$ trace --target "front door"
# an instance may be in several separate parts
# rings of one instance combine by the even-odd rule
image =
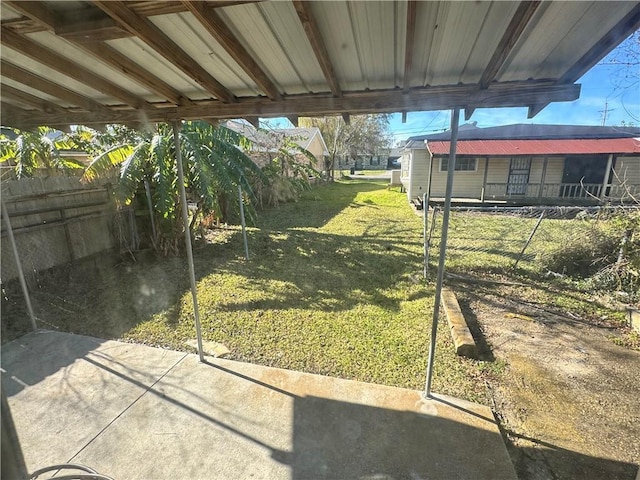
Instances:
[[[531,165],[531,158],[515,157],[511,159],[508,181],[507,188],[507,195],[526,195]]]

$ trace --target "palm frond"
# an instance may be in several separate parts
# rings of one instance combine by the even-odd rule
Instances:
[[[136,148],[128,144],[115,146],[94,158],[85,171],[82,179],[86,181],[90,181],[103,176],[113,171],[113,167],[120,165],[127,161],[134,152]]]

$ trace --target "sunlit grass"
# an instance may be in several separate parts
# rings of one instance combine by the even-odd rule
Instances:
[[[263,213],[258,227],[249,230],[250,262],[243,260],[241,237],[238,233],[223,249],[214,244],[196,249],[200,314],[205,339],[223,343],[231,349],[231,358],[279,367],[422,390],[424,386],[434,291],[422,282],[422,221],[409,208],[404,194],[387,190],[385,183],[365,182],[337,182],[308,192],[300,201]],[[484,385],[473,380],[483,373],[477,362],[459,358],[454,355],[445,321],[439,333],[434,390],[474,400],[483,400]],[[186,291],[181,299],[178,320],[163,311],[132,329],[124,335],[129,340],[183,349],[186,340],[195,336],[190,295]]]

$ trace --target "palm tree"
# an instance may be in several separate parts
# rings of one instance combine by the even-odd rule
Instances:
[[[82,163],[64,154],[64,150],[73,150],[78,146],[67,136],[49,127],[39,127],[35,132],[10,129],[16,135],[14,140],[5,135],[0,136],[0,162],[15,165],[15,173],[17,178],[21,178],[34,176],[40,170],[44,170],[48,176],[52,176],[75,169],[81,169],[85,167]]]
[[[83,178],[87,181],[113,174],[118,167],[117,182],[114,191],[116,202],[120,205],[129,205],[145,183],[150,186],[152,206],[157,218],[158,236],[154,241],[157,246],[165,240],[176,245],[183,227],[178,208],[179,196],[175,158],[175,147],[172,129],[166,124],[158,124],[153,132],[139,132],[133,143],[130,134],[128,139],[109,148],[101,154],[97,155],[86,170]],[[243,136],[222,126],[215,127],[205,122],[184,122],[180,134],[181,151],[185,169],[185,183],[189,202],[198,205],[189,229],[200,213],[213,213],[223,221],[228,219],[232,209],[238,208],[237,202],[229,200],[237,198],[238,184],[249,198],[253,198],[252,180],[264,178],[262,172],[256,165],[240,148],[248,142]],[[253,220],[254,208],[247,208],[249,216]]]

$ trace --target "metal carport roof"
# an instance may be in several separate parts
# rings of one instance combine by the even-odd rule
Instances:
[[[1,38],[2,125],[19,126],[168,121],[180,119],[290,116],[295,123],[296,116],[347,113],[392,112],[464,108],[468,117],[476,107],[529,106],[531,116],[553,101],[572,101],[579,96],[579,87],[573,82],[640,25],[639,2],[561,1],[486,2],[400,1],[237,1],[148,1],[4,1],[0,4]]]

